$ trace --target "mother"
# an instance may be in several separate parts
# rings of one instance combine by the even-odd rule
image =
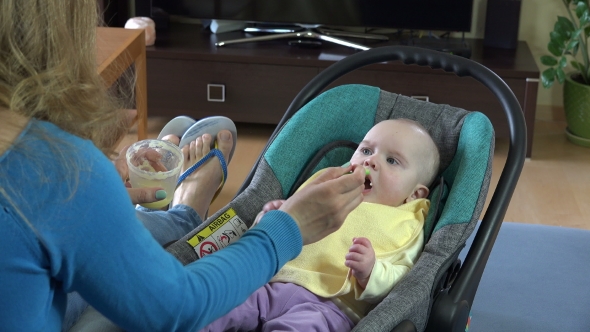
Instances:
[[[303,244],[314,242],[337,229],[350,211],[360,203],[363,178],[360,167],[349,176],[339,177],[353,168],[334,169],[288,200],[279,210],[267,213],[257,227],[248,232],[236,244],[184,267],[162,249],[137,219],[128,195],[111,161],[112,148],[126,130],[124,115],[108,96],[96,71],[95,55],[96,0],[1,0],[0,5],[0,233],[0,324],[3,331],[60,330],[66,305],[66,294],[76,290],[92,305],[121,327],[130,330],[195,331],[227,312],[266,282],[288,261],[299,253]]]

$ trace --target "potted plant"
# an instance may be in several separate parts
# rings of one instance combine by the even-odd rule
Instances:
[[[550,88],[557,79],[560,84],[564,84],[564,109],[567,123],[566,134],[569,140],[577,144],[590,147],[590,58],[589,54],[590,24],[589,0],[562,0],[570,17],[559,16],[553,30],[550,34],[550,41],[547,47],[551,55],[545,55],[541,57],[541,63],[549,67],[543,72],[541,78],[544,88]],[[564,70],[568,65],[568,59],[572,69],[568,74]]]

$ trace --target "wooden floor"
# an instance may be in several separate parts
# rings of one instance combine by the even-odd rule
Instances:
[[[590,229],[590,149],[574,145],[565,139],[565,121],[536,120],[532,157],[526,161],[518,184],[505,217],[505,221],[562,226],[575,228]],[[234,156],[228,168],[228,179],[221,193],[211,206],[210,212],[217,211],[231,200],[252,167],[274,129],[272,125],[237,124],[238,139]],[[504,165],[508,148],[508,141],[504,139],[497,139],[494,159],[492,183],[488,197],[489,201]],[[154,139],[169,119],[157,118],[149,118],[148,136]],[[130,134],[124,141],[127,145],[137,139],[136,135]]]

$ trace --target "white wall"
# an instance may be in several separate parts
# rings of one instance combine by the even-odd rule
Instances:
[[[558,16],[568,16],[567,10],[563,4],[562,0],[523,0],[521,12],[521,18],[519,34],[519,39],[527,42],[541,72],[548,68],[541,64],[539,59],[542,55],[549,54],[547,50],[547,45],[549,41],[549,35],[553,28]],[[537,101],[539,105],[544,105],[563,106],[563,86],[559,84],[555,84],[551,89],[545,89],[540,84]]]

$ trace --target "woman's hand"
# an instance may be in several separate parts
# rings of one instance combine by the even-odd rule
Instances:
[[[113,162],[127,189],[129,195],[133,204],[138,204],[155,202],[166,198],[166,194],[165,190],[161,187],[141,188],[132,188],[128,180],[129,172],[127,162],[125,157],[129,144],[120,151],[118,156]]]
[[[364,168],[354,166],[342,167],[335,167],[329,168],[306,186],[297,192],[282,204],[279,209],[289,214],[297,223],[301,232],[304,245],[316,242],[340,228],[348,214],[361,203],[363,199],[362,192],[364,188],[365,174]]]

